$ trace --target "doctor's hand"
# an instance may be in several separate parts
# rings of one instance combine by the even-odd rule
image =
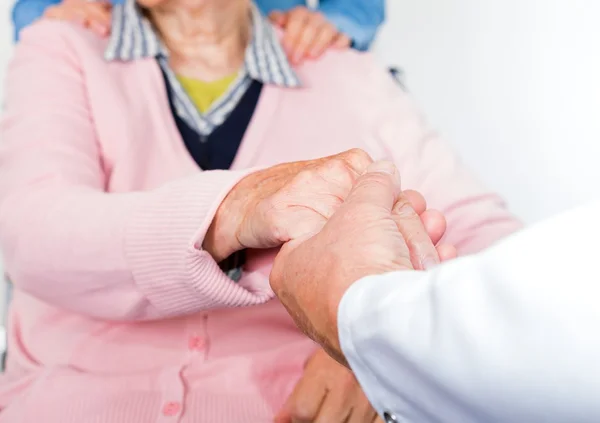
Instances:
[[[318,234],[294,240],[283,246],[275,261],[270,278],[272,288],[300,328],[311,338],[322,345],[329,354],[341,363],[346,364],[339,344],[337,322],[337,310],[344,293],[353,283],[366,276],[400,270],[424,269],[436,265],[442,259],[453,258],[456,253],[452,247],[441,246],[436,249],[435,245],[441,237],[445,228],[445,218],[438,212],[428,210],[422,220],[412,207],[408,198],[401,192],[398,171],[391,162],[378,162],[369,166],[368,171],[359,178],[346,200],[337,210]]]
[[[381,422],[362,390],[352,372],[332,359],[327,353],[320,349],[307,361],[303,375],[283,407],[275,418],[275,423],[320,423],[366,423]]]

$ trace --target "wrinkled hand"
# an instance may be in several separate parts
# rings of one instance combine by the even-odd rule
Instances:
[[[370,166],[368,171],[360,177],[345,202],[341,205],[319,233],[309,238],[295,239],[284,246],[276,258],[270,279],[272,288],[301,330],[324,347],[326,351],[342,363],[346,364],[340,349],[337,324],[338,307],[344,293],[352,284],[365,276],[399,270],[423,269],[435,265],[439,260],[451,258],[456,255],[454,248],[441,246],[436,249],[435,245],[445,230],[445,219],[441,213],[433,211],[424,212],[422,221],[405,194],[401,193],[398,172],[394,165],[388,162],[379,162]]]
[[[307,362],[303,376],[275,419],[275,423],[364,423],[381,422],[359,385],[352,372],[332,359],[322,350],[318,350]]]
[[[319,231],[334,212],[345,200],[358,176],[364,172],[372,160],[363,150],[355,149],[333,156],[312,160],[282,164],[248,175],[233,188],[222,202],[204,240],[203,248],[219,261],[236,251],[248,248],[260,249],[278,247],[289,240],[309,236]]]
[[[350,38],[342,33],[320,13],[309,9],[303,6],[299,6],[287,12],[274,11],[268,16],[274,24],[284,29],[283,45],[292,63],[297,64],[301,63],[303,59],[308,58],[314,59],[320,57],[327,48],[349,48],[351,44]]]
[[[62,20],[80,24],[85,27],[90,29],[101,36],[106,36],[110,33],[111,27],[111,13],[112,7],[109,2],[101,1],[90,2],[85,0],[65,0],[61,3],[47,8],[44,17],[57,20]]]

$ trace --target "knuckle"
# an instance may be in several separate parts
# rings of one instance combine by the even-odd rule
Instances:
[[[281,202],[275,197],[266,202],[264,205],[264,213],[266,224],[266,229],[271,238],[281,242],[287,241],[288,233],[287,226],[280,206]]]
[[[318,175],[316,168],[306,168],[297,173],[297,174],[292,181],[292,185],[299,187],[309,186],[315,179]]]
[[[269,225],[269,231],[273,239],[274,239],[280,242],[284,242],[288,240],[286,227],[280,219],[273,219]]]
[[[347,162],[341,158],[336,158],[331,159],[324,163],[323,167],[326,172],[331,173],[335,175],[342,175],[349,172],[349,170]]]
[[[348,160],[355,169],[360,172],[364,171],[373,161],[371,157],[367,152],[362,149],[356,148],[350,150],[346,153]]]

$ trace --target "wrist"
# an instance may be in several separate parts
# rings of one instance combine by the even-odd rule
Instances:
[[[342,364],[346,365],[341,348],[339,336],[339,321],[338,323],[340,305],[343,297],[348,288],[354,283],[354,276],[348,271],[351,266],[345,259],[334,251],[330,251],[325,262],[329,263],[328,270],[322,284],[328,287],[323,296],[325,300],[325,316],[321,332],[326,341],[322,345],[328,352],[333,357]]]

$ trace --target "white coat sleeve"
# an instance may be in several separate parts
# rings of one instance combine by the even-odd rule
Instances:
[[[600,423],[600,220],[600,202],[567,213],[517,233],[480,254],[452,261],[427,272],[398,272],[364,278],[353,285],[343,297],[338,314],[340,340],[343,352],[374,407],[392,423]]]

